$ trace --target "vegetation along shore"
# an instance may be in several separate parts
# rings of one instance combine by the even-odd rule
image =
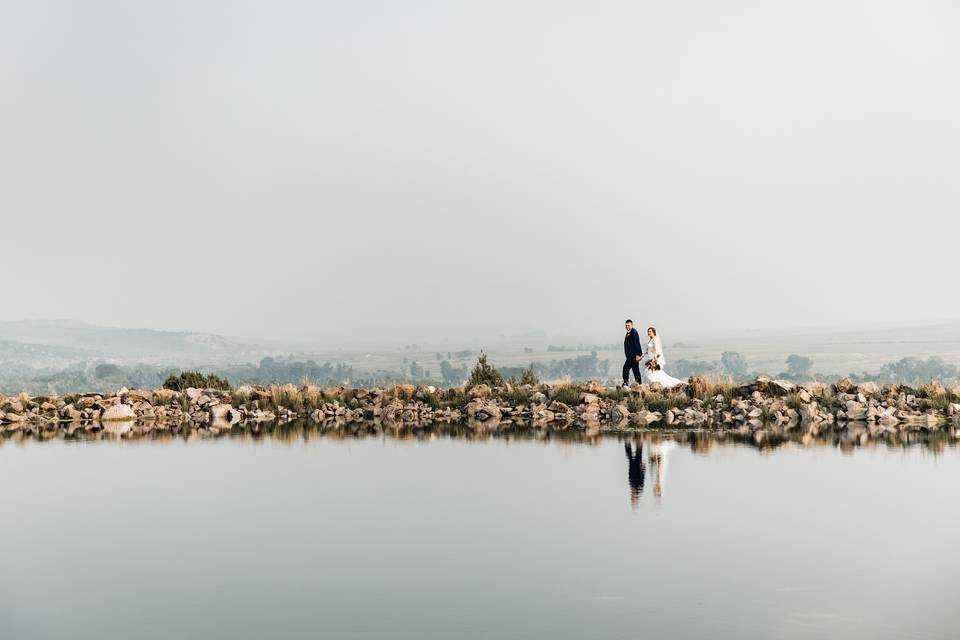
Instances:
[[[741,435],[796,432],[815,436],[824,429],[843,430],[870,436],[937,431],[955,434],[960,426],[960,387],[946,388],[937,382],[919,386],[858,384],[844,378],[833,383],[795,383],[761,376],[745,385],[693,376],[685,385],[669,391],[656,385],[635,385],[630,388],[606,388],[596,383],[540,384],[531,373],[505,381],[482,357],[465,386],[449,388],[407,385],[368,389],[304,385],[232,386],[224,379],[189,372],[168,379],[163,388],[152,390],[122,388],[112,393],[86,393],[51,396],[0,396],[0,434],[32,434],[44,439],[69,436],[82,432],[103,432],[118,436],[174,429],[220,435],[248,425],[306,420],[319,424],[366,424],[373,427],[420,427],[456,424],[479,430],[542,429],[560,430],[571,429],[623,432],[650,429],[684,429],[732,431]]]

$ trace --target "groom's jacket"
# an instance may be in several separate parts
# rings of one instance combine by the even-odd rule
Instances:
[[[624,351],[626,359],[631,359],[643,355],[641,343],[639,334],[634,327],[625,337],[624,342]]]

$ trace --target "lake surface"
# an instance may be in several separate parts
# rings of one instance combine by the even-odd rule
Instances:
[[[960,638],[960,460],[954,447],[840,447],[825,443],[764,449],[705,438],[667,446],[660,435],[647,435],[641,440],[600,437],[549,440],[445,437],[281,438],[151,442],[4,442],[0,453],[0,638],[438,638]],[[624,442],[643,444],[643,452],[629,464]]]

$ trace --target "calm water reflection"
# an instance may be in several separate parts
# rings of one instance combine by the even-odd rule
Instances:
[[[506,434],[427,430],[394,433],[340,430],[318,432],[305,424],[214,439],[157,434],[99,443],[7,437],[0,448],[0,637],[5,638],[667,638],[955,638],[960,630],[956,600],[960,512],[954,506],[960,483],[960,461],[951,436],[919,443],[847,441],[841,434],[803,443],[788,437],[765,440],[698,434],[621,436],[575,433]]]

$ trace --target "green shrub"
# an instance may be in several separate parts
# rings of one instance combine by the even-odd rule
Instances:
[[[194,371],[183,371],[177,376],[171,373],[163,383],[163,388],[178,391],[182,391],[188,388],[230,390],[230,383],[225,379],[220,378],[214,374],[205,374]]]
[[[533,386],[538,385],[540,381],[536,373],[532,367],[528,367],[528,368],[524,370],[519,381],[519,384],[524,385],[529,385]]]
[[[487,363],[487,355],[481,354],[478,359],[477,363],[471,372],[470,377],[466,385],[467,390],[482,383],[493,387],[504,385],[504,381],[499,371],[491,364]]]

